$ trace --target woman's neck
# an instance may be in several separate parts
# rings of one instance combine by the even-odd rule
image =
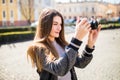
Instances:
[[[49,40],[53,42],[55,41],[55,38],[53,37],[49,37]]]

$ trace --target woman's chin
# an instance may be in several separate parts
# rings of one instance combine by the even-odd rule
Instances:
[[[56,38],[60,37],[58,36],[60,35],[56,35]]]

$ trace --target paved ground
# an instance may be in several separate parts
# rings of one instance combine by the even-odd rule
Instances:
[[[77,75],[79,79],[80,80],[120,80],[120,29],[116,29],[114,30],[107,30],[101,31],[100,35],[96,44],[96,49],[93,54],[94,54],[94,57],[92,61],[86,68],[82,69],[80,69],[76,68]],[[36,74],[36,69],[31,68],[30,60],[28,64],[26,53],[27,46],[31,43],[31,41],[27,41],[27,42],[16,43],[7,45],[2,45],[0,48],[0,80],[38,80],[39,78],[37,72]],[[69,41],[73,35],[74,29],[68,28],[67,27],[66,36],[67,40]],[[84,44],[81,46],[80,53],[84,47],[84,46],[86,42],[86,38],[88,37],[85,37],[83,41],[84,41]]]

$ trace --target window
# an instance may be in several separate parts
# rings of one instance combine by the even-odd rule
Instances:
[[[5,2],[5,0],[2,0],[3,5]]]
[[[69,16],[69,19],[71,19],[71,16]]]
[[[41,0],[39,0],[39,3],[41,3]]]
[[[10,0],[10,3],[14,2],[12,1],[14,0]]]
[[[11,18],[13,18],[13,11],[11,9]]]
[[[13,26],[14,24],[14,19],[13,16],[14,18],[14,13],[12,9],[10,12],[10,25]]]
[[[88,8],[86,6],[86,12],[88,12]]]
[[[92,13],[96,12],[95,11],[93,6],[92,9]]]
[[[64,9],[64,12],[66,12],[66,9]]]
[[[2,26],[5,26],[3,27],[7,26],[7,22],[5,21],[3,21],[2,24]]]
[[[51,6],[51,4],[50,0],[46,0],[44,1],[47,6]]]
[[[66,19],[66,16],[64,16],[64,19]]]
[[[6,17],[5,12],[4,10],[3,12],[3,18],[5,18]]]
[[[69,8],[69,12],[71,12],[71,8]]]
[[[74,7],[74,11],[76,12],[76,7]]]

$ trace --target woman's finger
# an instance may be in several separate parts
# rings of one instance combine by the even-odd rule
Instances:
[[[84,27],[86,28],[90,27],[90,24],[87,22],[85,22]]]
[[[81,18],[77,17],[76,25],[80,23],[80,19]]]
[[[98,27],[97,31],[98,30],[99,33],[101,29],[101,24],[99,24]]]
[[[91,27],[89,25],[88,30],[91,31]]]
[[[87,18],[83,18],[78,24],[78,25],[82,25],[86,23],[87,22]]]

